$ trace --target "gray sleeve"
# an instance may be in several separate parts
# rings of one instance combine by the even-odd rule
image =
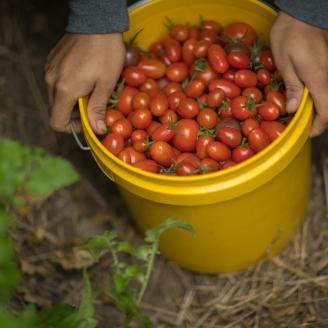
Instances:
[[[278,8],[290,15],[309,24],[322,28],[328,28],[328,0],[276,0],[275,3]]]
[[[129,27],[128,11],[127,10],[126,0],[69,0],[70,13],[68,19],[68,24],[66,28],[66,32],[87,34],[108,33],[121,32],[126,31]]]

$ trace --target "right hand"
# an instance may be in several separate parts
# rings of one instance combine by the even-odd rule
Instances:
[[[105,134],[107,130],[104,118],[108,101],[114,89],[122,70],[125,58],[125,48],[121,33],[105,34],[75,34],[67,33],[63,37],[52,50],[49,55],[45,67],[45,75],[51,112],[50,124],[53,129],[59,132],[70,132],[69,127],[72,111],[79,97],[90,95],[87,111],[90,124],[93,130],[97,134]],[[81,122],[74,120],[76,131],[81,131]]]

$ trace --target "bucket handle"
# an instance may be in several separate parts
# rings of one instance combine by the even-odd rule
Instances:
[[[74,124],[71,120],[69,124],[71,132],[77,144],[81,150],[86,151],[90,151],[91,148],[88,146],[83,145],[78,136],[74,128]]]

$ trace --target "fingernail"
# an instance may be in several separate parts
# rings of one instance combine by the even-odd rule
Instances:
[[[290,98],[287,103],[287,111],[289,112],[293,112],[297,110],[298,106],[298,101],[297,99],[293,97],[294,98]]]
[[[96,126],[99,133],[105,133],[107,132],[107,128],[105,122],[101,120],[99,120],[96,122]]]

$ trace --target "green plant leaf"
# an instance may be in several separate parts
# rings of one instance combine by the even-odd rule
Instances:
[[[90,237],[87,241],[82,247],[82,248],[87,249],[96,261],[99,261],[100,256],[103,251],[106,250],[110,250],[110,249],[115,243],[116,237],[117,239],[117,234],[114,232],[106,232],[102,235],[98,235]]]
[[[135,248],[132,254],[132,255],[138,259],[146,262],[148,261],[151,253],[151,247],[150,249],[149,245],[142,245],[135,247]]]

